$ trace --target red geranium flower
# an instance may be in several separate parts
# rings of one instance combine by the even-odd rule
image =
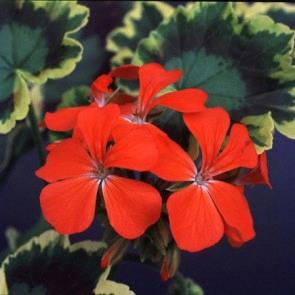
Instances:
[[[56,145],[50,150],[46,164],[37,171],[36,175],[50,183],[41,191],[41,207],[46,220],[55,227],[57,231],[63,234],[69,234],[81,232],[88,228],[94,219],[98,190],[100,185],[108,218],[113,228],[123,237],[127,239],[134,239],[143,234],[146,228],[158,220],[161,210],[161,198],[157,190],[146,183],[116,175],[114,168],[121,168],[142,171],[147,170],[157,162],[158,152],[151,139],[150,135],[139,130],[135,130],[119,141],[112,143],[111,138],[111,133],[119,115],[119,106],[110,104],[103,108],[90,108],[80,113],[71,139],[67,139]]]
[[[154,136],[154,140],[157,145],[159,152],[159,160],[156,169],[152,168],[150,171],[160,177],[165,179],[164,171],[170,175],[174,173],[178,173],[174,167],[175,157],[174,153],[182,149],[162,131],[154,125],[146,121],[149,113],[158,106],[164,106],[183,113],[188,113],[199,112],[205,110],[204,104],[207,99],[207,93],[200,89],[193,88],[170,92],[160,96],[157,96],[158,93],[169,85],[175,82],[181,78],[182,73],[179,69],[166,71],[160,64],[153,63],[143,65],[139,69],[139,80],[140,88],[138,100],[134,103],[125,104],[125,109],[123,105],[121,111],[122,115],[113,133],[115,138],[119,138],[123,137],[135,128],[148,129]]]
[[[219,175],[239,167],[253,168],[257,163],[257,155],[253,144],[250,139],[246,128],[240,124],[233,124],[226,147],[222,148],[230,122],[228,114],[222,108],[213,108],[197,114],[184,114],[184,120],[187,126],[201,146],[202,158],[202,164],[200,172],[191,159],[180,147],[173,152],[175,160],[172,167],[161,166],[156,169],[159,175],[164,175],[166,180],[175,181],[188,181],[192,183],[188,186],[172,194],[168,199],[167,206],[171,229],[174,238],[180,248],[191,252],[198,251],[213,245],[219,241],[225,232],[231,245],[238,246],[253,238],[255,234],[251,214],[245,197],[237,187],[217,179]]]
[[[90,107],[104,107],[107,103],[106,97],[111,95],[113,91],[110,87],[111,83],[113,82],[113,78],[133,79],[137,79],[138,75],[138,67],[131,65],[123,65],[123,66],[113,69],[109,74],[101,75],[92,83],[91,88],[93,102],[87,106],[83,106],[64,108],[60,109],[53,113],[47,112],[44,119],[45,126],[49,129],[55,131],[67,131],[73,129],[77,120],[77,118],[80,112]],[[130,96],[125,95],[118,93],[115,98],[121,103],[122,98],[124,98],[124,102],[130,102]]]
[[[140,67],[138,72],[140,88],[138,100],[134,103],[127,104],[123,108],[123,114],[121,122],[117,130],[117,134],[123,136],[124,134],[129,132],[132,125],[145,125],[148,114],[157,106],[163,106],[184,113],[189,113],[198,112],[204,110],[205,108],[204,104],[208,96],[206,92],[200,89],[193,88],[170,92],[160,96],[156,96],[159,92],[180,79],[182,75],[182,73],[179,69],[167,71],[159,64],[155,63],[149,63],[151,64],[146,64]]]
[[[105,75],[100,75],[91,85],[91,93],[93,97],[94,101],[94,105],[96,105],[99,107],[104,107],[106,104],[106,94],[111,95],[113,91],[110,87],[110,86],[113,81],[113,77],[109,74],[103,74]]]

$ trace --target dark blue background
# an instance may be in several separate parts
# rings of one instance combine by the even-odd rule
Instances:
[[[273,150],[269,152],[269,167],[273,190],[262,186],[249,189],[247,194],[254,217],[257,235],[255,240],[238,249],[232,249],[225,240],[211,249],[195,254],[189,254],[183,253],[181,271],[186,275],[191,277],[203,286],[206,295],[265,295],[291,295],[295,294],[295,165],[295,142],[277,134],[276,136]],[[37,219],[40,212],[38,198],[42,184],[33,174],[39,164],[35,151],[31,151],[22,157],[6,181],[0,188],[0,245],[2,250],[7,245],[3,234],[7,226],[14,226],[20,230],[28,229]],[[117,279],[127,283],[133,288],[137,295],[164,294],[166,287],[160,280],[158,272],[149,267],[130,263],[122,263],[117,274]],[[97,236],[94,228],[87,233],[93,236]]]

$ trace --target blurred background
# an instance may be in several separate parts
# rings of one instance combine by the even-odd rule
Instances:
[[[279,294],[290,295],[295,294],[295,142],[276,133],[273,148],[268,154],[269,169],[271,181],[273,186],[272,190],[262,186],[248,189],[247,195],[254,218],[257,235],[254,240],[239,249],[233,249],[224,240],[215,247],[196,254],[183,253],[180,270],[187,276],[192,278],[202,286],[206,295],[255,295],[262,294],[275,295]],[[0,251],[7,247],[5,236],[5,231],[8,226],[12,226],[21,231],[29,229],[40,217],[39,194],[43,185],[41,181],[34,176],[34,171],[39,167],[38,154],[28,139],[26,152],[14,162],[13,166],[6,175],[1,175],[0,184]],[[90,21],[83,31],[83,38],[92,37],[97,47],[97,52],[92,52],[96,65],[96,71],[82,83],[89,83],[98,74],[108,70],[109,56],[104,50],[105,37],[109,31],[121,24],[123,15],[131,5],[131,1],[79,1],[91,8]],[[121,264],[116,275],[117,279],[128,284],[139,295],[161,295],[165,293],[166,285],[161,282],[157,271],[146,266],[126,262]],[[100,239],[95,225],[85,233],[74,238],[78,239],[87,237],[95,239]],[[54,109],[59,97],[54,97],[46,107],[49,111]],[[7,138],[0,134],[0,153]],[[182,2],[178,1],[169,4],[175,5]]]

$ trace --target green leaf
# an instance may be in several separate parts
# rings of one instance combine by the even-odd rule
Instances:
[[[195,87],[203,88],[209,93],[208,107],[221,106],[230,112],[233,121],[240,121],[247,116],[258,116],[271,112],[276,128],[282,133],[291,138],[295,138],[295,128],[293,128],[295,121],[295,100],[293,92],[295,85],[290,79],[288,72],[293,68],[291,55],[294,43],[294,32],[284,25],[273,22],[269,17],[262,15],[256,15],[250,18],[238,17],[233,8],[231,3],[221,2],[198,2],[186,7],[179,7],[174,15],[164,22],[146,38],[140,41],[132,62],[139,65],[151,61],[161,63],[168,69],[181,68],[184,73],[183,78],[174,85],[176,89]],[[177,129],[176,120],[173,115],[168,121]],[[268,147],[268,143],[264,142],[264,146]],[[260,120],[261,125],[266,121]]]
[[[291,4],[286,3],[266,2],[267,3],[260,2],[249,5],[245,3],[241,2],[237,2],[235,5],[238,12],[241,16],[248,18],[252,17],[256,15],[263,14],[268,16],[272,18],[275,22],[279,22],[285,24],[293,30],[295,29],[295,6]],[[287,64],[284,70],[283,75],[285,80],[294,81],[295,73],[294,58],[295,60],[295,51],[294,49],[292,55],[293,63],[293,67],[288,66],[288,58],[285,64]]]
[[[295,8],[294,4],[282,3],[277,3],[273,2],[275,3],[261,3],[259,4],[264,4],[264,9],[266,10],[262,13],[271,17],[274,21],[279,22],[280,22],[289,26],[290,28],[295,29],[295,18],[294,20],[295,12]],[[256,5],[256,8],[258,3],[257,2],[254,6],[253,4],[253,8],[254,10]]]
[[[235,7],[239,15],[250,17],[259,14],[263,14],[267,15],[272,18],[275,22],[279,22],[288,25],[290,28],[295,29],[295,20],[294,16],[295,12],[295,5],[281,2],[257,2],[250,5],[244,2],[236,2]]]
[[[170,295],[204,295],[204,292],[201,287],[192,280],[188,278],[182,277],[184,276],[179,273],[178,273],[173,280],[172,284],[169,286],[168,293]]]
[[[86,7],[78,4],[74,1],[35,1],[31,0],[25,1],[0,1],[0,7],[1,11],[0,30],[0,133],[7,133],[15,126],[16,120],[21,120],[25,118],[28,112],[30,102],[29,89],[30,84],[43,84],[49,79],[57,79],[65,76],[74,70],[76,63],[81,59],[82,47],[80,43],[68,36],[72,33],[76,32],[87,23],[89,13]]]
[[[265,150],[268,150],[272,148],[273,139],[274,123],[272,119],[271,114],[270,112],[267,113],[262,115],[254,116],[248,116],[243,118],[241,122],[246,125],[250,133],[251,137],[251,138],[255,144],[256,149],[259,155],[260,154]]]
[[[78,85],[90,85],[102,67],[105,54],[103,46],[98,36],[91,36],[86,38],[77,38],[80,40],[83,47],[84,48],[82,60],[78,64],[75,70],[69,75],[64,78],[57,80],[50,80],[46,83],[45,88],[45,92],[46,102],[59,101],[63,93],[69,89]]]
[[[95,295],[109,295],[107,294],[114,295],[135,295],[135,293],[134,292],[130,290],[129,286],[106,279],[109,275],[111,269],[112,268],[108,267],[105,272],[101,275],[97,284],[94,290],[93,291]]]
[[[0,112],[0,133],[7,133],[15,126],[16,120],[20,120],[25,118],[28,112],[29,108],[30,101],[29,92],[27,85],[25,81],[20,75],[20,74],[16,69],[15,74],[7,72],[3,74],[1,68],[1,47],[0,49]],[[2,38],[0,30],[0,41]]]
[[[85,85],[81,85],[81,86],[74,87],[68,90],[64,93],[63,93],[61,101],[57,108],[59,109],[63,108],[80,106],[85,105],[89,105],[89,101],[90,89],[89,87]],[[70,136],[70,132],[56,132],[50,131],[49,136],[49,141],[52,142],[64,139]]]
[[[14,293],[17,294],[47,294],[91,294],[101,273],[99,266],[99,261],[102,250],[106,247],[105,243],[88,241],[71,245],[67,236],[61,236],[53,230],[49,230],[38,237],[33,238],[29,242],[22,246],[14,253],[8,256],[3,262],[0,270],[4,273],[9,291],[16,290],[24,290],[23,293]]]
[[[158,26],[163,20],[171,15],[173,11],[173,7],[163,2],[151,1],[139,1],[134,3],[132,9],[127,13],[123,20],[123,25],[120,27],[112,31],[107,37],[107,42],[106,49],[115,54],[112,59],[112,65],[117,66],[131,62],[134,52],[139,41],[143,38],[148,36],[150,32]]]
[[[5,274],[3,269],[1,267],[0,269],[0,294],[8,294],[8,290],[6,280]]]
[[[17,246],[19,247],[25,244],[33,238],[33,237],[41,235],[43,232],[47,231],[52,228],[43,217],[44,216],[40,216],[39,220],[31,227],[28,231],[21,233],[17,241]]]
[[[62,98],[60,103],[57,108],[59,109],[69,107],[74,107],[78,106],[87,105],[89,104],[89,100],[90,90],[89,86],[83,85],[79,86],[77,86],[67,90],[67,91],[62,94]]]
[[[272,112],[272,116],[274,119],[274,124],[276,129],[282,134],[292,139],[295,139],[295,119],[294,121],[295,115],[295,86],[293,82],[292,84],[293,87],[288,87],[288,91],[286,91],[285,95],[280,98],[282,103],[281,105],[277,105],[277,110]]]
[[[34,226],[27,231],[23,233],[20,233],[19,237],[13,241],[15,243],[14,247],[18,248],[26,243],[30,240],[35,236],[37,236],[46,231],[50,229],[51,229],[51,227],[45,220],[42,216],[41,216],[38,221],[34,224]],[[4,251],[0,252],[0,263],[2,263],[7,256],[14,252],[14,249],[9,248],[11,249],[5,249]]]
[[[108,34],[106,42],[106,49],[114,54],[111,60],[112,67],[116,67],[125,64],[131,63],[135,51],[138,43],[141,39],[147,37],[151,31],[157,28],[162,21],[172,15],[174,8],[168,4],[158,1],[134,1],[132,8],[124,17],[122,26],[115,29],[110,33]],[[128,81],[119,79],[115,82],[120,88],[130,94],[135,95],[138,88],[138,84],[137,81]]]
[[[247,18],[249,18],[259,14],[264,14],[272,18],[274,21],[282,23],[288,26],[294,30],[295,28],[295,6],[291,4],[285,3],[279,3],[273,2],[265,3],[261,2],[250,5],[240,2],[236,4],[236,9],[238,10],[239,14]],[[284,80],[292,81],[292,87],[288,87],[288,90],[286,90],[288,96],[294,97],[295,93],[294,89],[295,71],[294,62],[295,56],[295,52],[293,47],[292,60],[293,58],[292,66],[288,66],[289,62],[289,59],[287,59],[285,68],[284,68],[282,73]],[[275,121],[275,125],[276,129],[280,131],[284,135],[293,139],[295,138],[295,125],[294,120],[285,120]],[[286,117],[289,116],[293,117],[295,113],[294,98],[293,97],[292,104],[286,107],[282,106],[281,111],[285,113]]]

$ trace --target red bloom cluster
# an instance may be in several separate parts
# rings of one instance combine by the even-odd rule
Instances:
[[[91,86],[93,100],[89,105],[62,109],[54,113],[46,113],[45,123],[48,128],[55,131],[67,131],[73,129],[72,137],[50,146],[46,164],[37,171],[37,175],[49,183],[41,192],[41,207],[46,220],[58,231],[63,234],[77,233],[85,230],[92,224],[97,206],[105,208],[109,222],[115,231],[125,239],[135,239],[143,235],[147,228],[158,221],[162,213],[168,214],[172,236],[180,249],[194,252],[215,245],[225,234],[232,245],[239,246],[254,237],[253,220],[246,200],[243,193],[243,185],[257,183],[270,184],[267,173],[266,154],[258,157],[246,128],[241,124],[233,124],[230,129],[230,116],[221,108],[206,108],[207,93],[200,89],[187,89],[158,94],[181,78],[182,74],[179,70],[166,71],[160,64],[151,63],[139,67],[128,65],[114,69],[109,74],[98,77]],[[201,158],[194,162],[188,154],[165,133],[153,124],[150,119],[154,109],[159,107],[172,109],[183,114],[184,123],[201,147]],[[156,176],[164,182],[183,182],[182,188],[170,195],[164,203],[161,194],[155,187],[139,179],[140,172],[148,172]],[[110,86],[114,78],[139,79],[139,98],[129,96],[119,91],[112,91]],[[233,179],[229,176],[234,171],[238,171]]]

